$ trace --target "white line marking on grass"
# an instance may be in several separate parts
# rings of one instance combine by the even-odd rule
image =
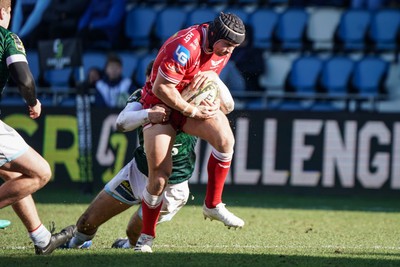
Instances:
[[[374,246],[352,246],[330,245],[313,246],[279,245],[185,245],[163,244],[155,244],[154,247],[171,248],[183,248],[181,249],[190,248],[199,248],[208,249],[212,248],[221,249],[233,248],[246,249],[294,249],[292,250],[301,249],[342,249],[365,250],[399,250],[400,252],[400,247],[390,246],[382,246],[378,245]],[[20,246],[14,246],[6,247],[4,246],[0,249],[17,250],[28,250],[26,249],[32,250],[32,247]],[[95,247],[102,249],[112,249],[108,246],[104,246],[102,247]]]

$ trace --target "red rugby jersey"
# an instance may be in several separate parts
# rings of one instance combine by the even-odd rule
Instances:
[[[171,82],[176,84],[176,89],[181,92],[190,82],[198,71],[207,71],[212,70],[219,74],[227,63],[231,55],[220,56],[207,52],[205,48],[205,43],[208,24],[200,24],[179,31],[168,39],[161,47],[155,60],[149,82],[145,84],[141,102],[148,105],[152,105],[162,102],[152,93],[152,87],[158,73]]]

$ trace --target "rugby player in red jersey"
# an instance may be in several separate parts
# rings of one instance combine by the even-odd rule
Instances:
[[[206,103],[197,107],[190,104],[181,97],[182,90],[188,86],[194,90],[201,88],[213,75],[219,74],[227,63],[234,49],[240,45],[245,39],[245,27],[241,19],[234,14],[221,12],[213,21],[193,26],[178,32],[168,39],[160,49],[154,63],[149,81],[145,84],[141,102],[144,108],[149,108],[162,102],[173,109],[167,122],[160,124],[144,124],[144,145],[149,168],[149,182],[143,193],[142,205],[143,221],[143,228],[135,249],[144,252],[152,252],[151,246],[156,235],[156,225],[162,204],[162,194],[168,181],[172,168],[171,152],[177,132],[181,131],[196,136],[207,141],[213,148],[208,164],[208,181],[203,211],[205,218],[219,220],[229,227],[239,228],[244,226],[244,221],[227,210],[222,202],[222,193],[226,177],[229,171],[234,148],[234,136],[226,116],[220,109],[220,102]]]

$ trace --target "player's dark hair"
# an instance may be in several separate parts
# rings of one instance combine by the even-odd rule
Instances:
[[[225,13],[221,12],[209,25],[208,36],[209,44],[209,48],[212,50],[214,43],[221,39],[227,40],[235,44],[241,44],[245,39],[246,32],[244,23],[237,15],[230,13]]]

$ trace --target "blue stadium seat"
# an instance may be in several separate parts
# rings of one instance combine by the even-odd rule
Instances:
[[[352,84],[357,91],[361,96],[376,96],[384,92],[385,80],[388,74],[389,64],[385,61],[379,57],[373,56],[366,56],[357,62],[354,68],[354,72],[352,78]]]
[[[248,23],[249,13],[244,10],[243,8],[235,7],[228,7],[223,10],[224,13],[232,13],[236,15],[240,18],[241,18],[244,24],[246,24]]]
[[[148,65],[150,61],[154,60],[156,58],[157,54],[155,52],[153,53],[148,53],[142,56],[138,59],[138,63],[134,77],[135,77],[135,81],[139,86],[143,86],[145,83],[146,78],[145,76],[147,65]]]
[[[223,69],[220,74],[220,79],[224,82],[231,92],[244,92],[246,89],[246,83],[242,75],[238,69],[233,61],[228,61],[227,65]]]
[[[278,19],[278,14],[274,10],[270,9],[262,8],[264,9],[257,9],[252,13],[250,15],[248,20],[248,24],[253,30],[253,46],[257,48],[268,49],[272,48],[272,39],[273,35]]]
[[[187,14],[187,17],[186,26],[191,26],[195,24],[199,24],[205,22],[214,20],[214,19],[218,13],[217,12],[217,11],[212,8],[209,8],[205,7],[203,8],[198,8],[194,9]]]
[[[363,51],[365,48],[365,40],[366,34],[370,23],[371,17],[371,13],[367,10],[355,9],[345,10],[340,19],[337,31],[337,42],[336,44],[339,49],[346,52],[359,51]]]
[[[118,54],[120,57],[122,61],[123,67],[123,76],[129,78],[131,78],[133,73],[135,73],[138,65],[139,60],[139,56],[135,53],[129,52],[119,52]]]
[[[85,77],[89,71],[90,68],[95,67],[99,68],[99,69],[103,70],[107,59],[107,55],[103,52],[98,52],[93,51],[89,52],[84,52],[82,58],[84,70]]]
[[[326,91],[327,95],[338,96],[346,96],[348,93],[348,89],[350,81],[354,66],[354,61],[348,57],[344,56],[333,56],[324,62],[322,69],[321,76],[321,85]]]
[[[152,44],[151,34],[156,19],[157,13],[155,9],[150,6],[136,6],[127,12],[125,20],[125,35],[130,41],[131,47],[136,48],[147,48]]]
[[[351,77],[354,66],[354,61],[348,57],[344,56],[333,56],[325,61],[321,70],[320,83],[322,87],[326,92],[326,96],[329,98],[321,98],[316,100],[313,104],[310,110],[317,111],[335,111],[346,108],[348,103],[347,99],[348,93],[348,89],[350,82]],[[328,97],[334,97],[340,97],[337,99]]]
[[[280,14],[277,24],[276,31],[276,37],[280,44],[280,48],[285,51],[286,50],[299,50],[303,49],[304,41],[303,39],[304,37],[309,15],[304,8],[287,8],[284,12]]]
[[[157,14],[156,21],[155,33],[162,45],[167,39],[180,30],[184,28],[186,22],[187,16],[187,12],[184,8],[176,7],[166,7]]]
[[[373,41],[374,46],[374,50],[379,52],[382,51],[387,51],[394,50],[398,47],[397,40],[400,33],[400,11],[395,9],[384,9],[380,10],[377,10],[372,17],[370,27],[368,34],[369,38]]]
[[[322,69],[323,63],[321,59],[316,56],[303,56],[294,60],[292,67],[289,73],[288,79],[288,83],[294,90],[297,93],[304,96],[314,96],[316,93],[316,89],[320,73]]]
[[[27,58],[30,70],[36,82],[38,80],[40,72],[39,58],[38,51],[36,50],[27,50],[26,53]]]

